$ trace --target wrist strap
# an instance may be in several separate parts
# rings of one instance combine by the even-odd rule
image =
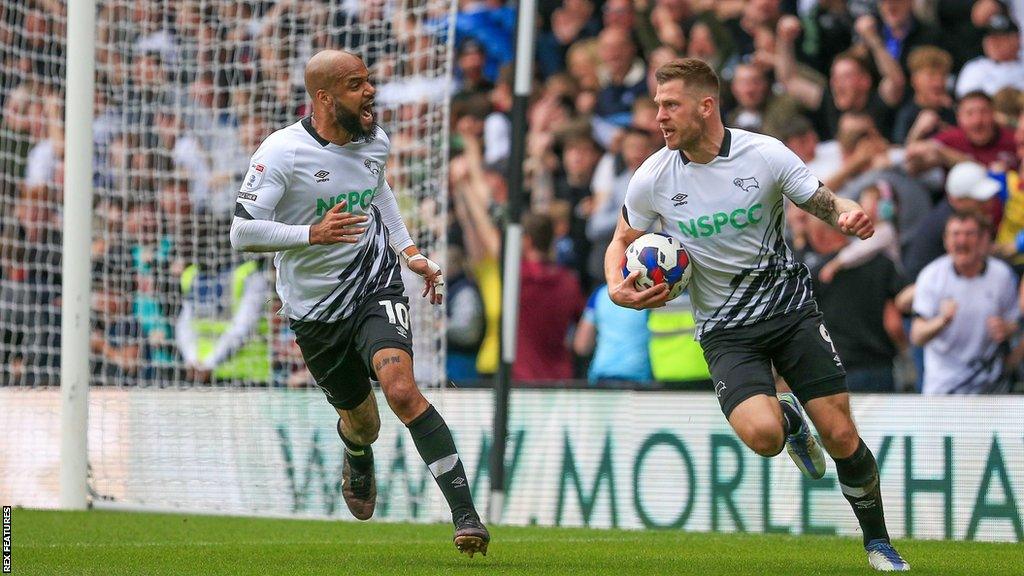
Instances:
[[[403,251],[401,254],[404,260],[407,265],[413,261],[421,260],[426,260],[426,257],[421,253],[417,253],[411,256],[409,256]]]

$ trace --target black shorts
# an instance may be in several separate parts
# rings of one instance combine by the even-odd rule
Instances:
[[[393,348],[404,350],[412,357],[412,338],[408,299],[404,296],[401,285],[392,285],[365,298],[361,305],[347,318],[333,322],[302,321],[292,320],[291,325],[308,369],[326,396],[329,403],[337,408],[350,410],[360,405],[371,392],[370,378],[377,379],[371,363],[374,355],[380,349]]]
[[[773,364],[801,402],[847,391],[844,368],[816,307],[809,307],[751,325],[717,330],[703,334],[700,340],[722,410],[727,418],[735,407],[748,398],[758,394],[776,395],[776,388],[772,368]]]

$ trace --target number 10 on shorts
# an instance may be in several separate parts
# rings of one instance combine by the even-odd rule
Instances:
[[[409,313],[407,305],[401,302],[393,302],[389,300],[382,300],[377,302],[384,307],[390,323],[394,325],[399,325],[408,330],[409,328]]]

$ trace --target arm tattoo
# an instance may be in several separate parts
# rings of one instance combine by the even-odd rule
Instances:
[[[841,213],[837,205],[837,197],[828,187],[821,185],[817,190],[804,204],[797,205],[803,210],[833,226],[837,224],[838,217]]]

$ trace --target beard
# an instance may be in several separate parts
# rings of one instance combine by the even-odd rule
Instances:
[[[368,129],[363,127],[361,117],[361,111],[354,113],[348,111],[341,107],[335,99],[333,109],[335,124],[350,134],[353,140],[363,140],[368,138],[374,131],[374,122]]]
[[[693,133],[684,135],[680,133],[678,148],[682,150],[691,150],[697,147],[700,141],[700,132],[695,132]]]
[[[701,124],[689,126],[687,132],[677,131],[678,137],[678,148],[684,150],[696,148],[700,143],[703,133],[703,125]]]

